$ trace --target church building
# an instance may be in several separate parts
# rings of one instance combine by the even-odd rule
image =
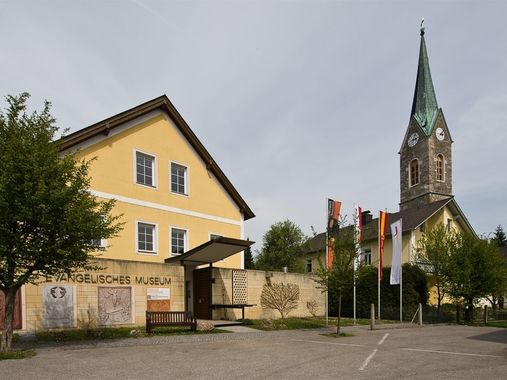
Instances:
[[[384,246],[383,267],[391,266],[392,256],[392,243],[389,225],[402,218],[402,263],[416,263],[415,247],[424,232],[441,223],[458,231],[466,231],[476,234],[454,197],[452,182],[452,148],[453,140],[442,109],[438,105],[431,75],[423,27],[421,28],[420,47],[416,82],[409,122],[403,138],[399,152],[400,158],[400,193],[399,212],[388,213],[386,235]],[[374,219],[370,212],[366,211],[361,216],[363,225],[361,246],[362,262],[368,265],[378,266],[379,259],[378,236],[378,219]],[[324,262],[326,233],[321,233],[311,239],[308,251],[302,255],[307,272],[313,272]]]

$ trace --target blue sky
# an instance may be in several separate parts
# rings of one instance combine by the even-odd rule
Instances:
[[[254,248],[259,249],[263,234],[272,223],[290,218],[309,235],[311,225],[319,232],[325,228],[326,197],[343,201],[343,213],[351,215],[354,201],[365,209],[397,211],[399,199],[399,150],[409,119],[417,67],[420,18],[425,17],[427,47],[438,103],[443,110],[453,138],[454,196],[478,233],[490,233],[499,223],[507,227],[507,174],[507,48],[507,3],[500,1],[239,1],[0,1],[0,96],[28,91],[32,94],[31,104],[38,109],[45,98],[51,101],[59,126],[74,131],[160,95],[166,93],[258,217],[246,222],[246,235],[258,242]]]

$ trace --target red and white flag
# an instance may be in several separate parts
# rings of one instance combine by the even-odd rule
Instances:
[[[326,245],[327,251],[326,253],[327,261],[326,263],[328,271],[332,269],[334,256],[334,238],[330,235],[336,225],[337,227],[340,214],[341,206],[341,202],[328,199],[327,228],[327,232],[326,236],[327,238]]]
[[[338,224],[339,217],[341,208],[341,202],[332,200],[333,199],[328,199],[328,223],[327,227],[328,231],[332,229]]]
[[[402,221],[401,219],[391,224],[392,244],[393,248],[392,255],[390,282],[391,285],[396,285],[400,284],[400,280],[402,267],[401,268],[402,246]]]

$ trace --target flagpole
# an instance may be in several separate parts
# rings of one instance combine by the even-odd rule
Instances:
[[[402,219],[400,219],[400,226],[401,240],[402,244],[401,244],[400,263],[400,322],[402,322],[402,268],[403,244],[403,236]]]
[[[330,199],[326,198],[326,208],[325,206],[326,214],[326,229],[325,250],[325,266],[326,270],[329,270],[328,265],[329,245],[328,241],[329,235],[328,237],[329,210],[328,211],[329,205],[329,200]],[[329,278],[327,278],[326,290],[325,305],[325,310],[326,326],[328,326],[329,322],[329,301],[328,297],[329,293],[328,289],[329,285]]]
[[[356,251],[354,257],[354,326],[356,323],[356,279],[357,253],[357,246],[359,243],[359,239],[358,232],[356,228],[356,222],[355,218],[357,218],[357,206],[358,205],[354,204],[354,231],[355,243],[356,243],[354,249]]]
[[[381,266],[381,261],[380,257],[381,253],[380,244],[380,240],[381,220],[381,216],[379,213],[378,224],[378,311],[377,313],[379,322],[381,318],[380,309],[380,304],[381,300],[380,291],[381,286],[380,275],[382,269]]]

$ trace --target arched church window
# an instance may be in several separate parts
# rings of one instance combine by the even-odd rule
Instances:
[[[418,184],[419,182],[419,163],[417,159],[415,159],[411,161],[410,166],[410,186],[414,186]]]
[[[439,154],[438,154],[436,158],[436,177],[437,181],[445,182],[444,181],[444,160],[443,155]]]

